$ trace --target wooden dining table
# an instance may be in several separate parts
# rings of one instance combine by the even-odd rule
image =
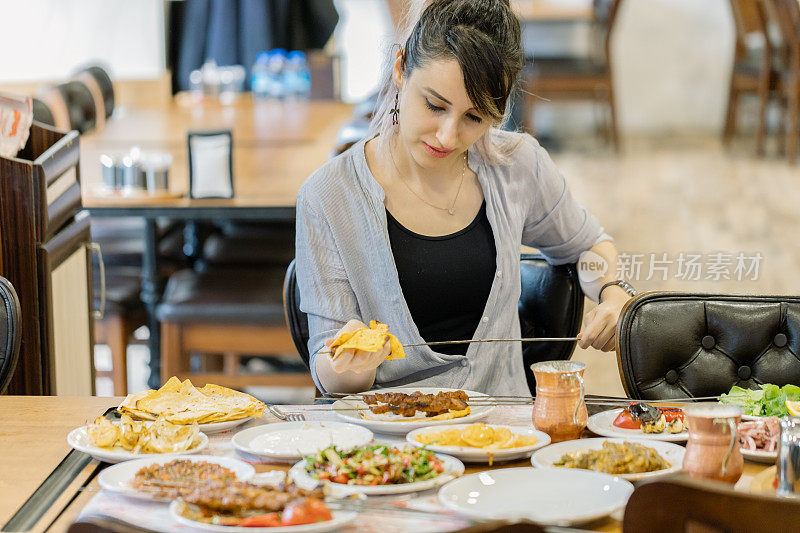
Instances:
[[[198,100],[188,93],[180,93],[165,104],[146,107],[122,107],[116,110],[102,130],[82,135],[80,139],[80,162],[83,206],[95,217],[140,217],[145,219],[145,248],[142,263],[142,300],[148,314],[150,359],[150,386],[156,388],[160,385],[160,326],[155,313],[165,283],[159,276],[156,220],[160,218],[188,221],[188,246],[198,248],[191,230],[195,221],[242,220],[269,222],[294,222],[297,192],[304,181],[328,159],[334,149],[339,128],[351,119],[353,105],[333,100],[271,100],[255,98],[249,93],[243,93],[232,103],[226,105],[215,99]],[[189,179],[187,137],[189,131],[231,130],[233,138],[233,198],[197,199],[188,197]],[[143,152],[166,152],[174,158],[169,171],[169,194],[151,195],[140,192],[110,192],[103,187],[100,158],[103,154],[117,156],[129,152],[135,145]]]
[[[0,460],[0,531],[64,531],[85,511],[97,507],[95,497],[102,498],[106,491],[100,491],[96,475],[107,466],[80,452],[71,451],[66,437],[71,430],[91,421],[119,403],[123,398],[73,397],[36,397],[0,396],[0,441],[5,445]],[[504,406],[498,408],[493,417],[511,424],[523,425],[530,415],[530,407]],[[317,405],[279,406],[286,412],[304,413],[308,420],[333,419],[333,412],[326,413],[325,406]],[[621,532],[619,514],[577,526],[586,531]],[[766,469],[767,465],[745,462],[744,473],[735,488],[746,491],[755,476]],[[466,474],[501,468],[530,466],[530,461],[526,459],[495,465],[467,465]],[[236,430],[211,439],[217,442],[217,450],[227,447],[229,455],[238,457],[227,442]],[[257,472],[276,470],[287,471],[291,465],[254,463]],[[122,507],[129,504],[124,499],[111,501],[110,511],[119,517],[126,515]],[[266,414],[263,418],[249,422],[246,427],[264,423],[277,423],[278,419]],[[394,530],[381,520],[381,531],[387,533]],[[490,414],[489,422],[496,422]]]

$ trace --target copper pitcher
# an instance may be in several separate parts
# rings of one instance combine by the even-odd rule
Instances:
[[[737,425],[741,420],[742,409],[738,406],[710,404],[690,406],[685,409],[689,430],[689,436],[682,467],[690,476],[716,480],[734,484],[743,472],[743,461],[738,436]]]
[[[535,427],[549,435],[553,443],[579,438],[587,423],[588,416],[584,398],[584,390],[583,375],[586,364],[574,361],[545,361],[530,365],[536,380],[536,396],[533,409],[532,420]]]

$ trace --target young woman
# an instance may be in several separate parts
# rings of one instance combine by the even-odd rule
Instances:
[[[506,105],[523,64],[519,23],[504,0],[436,0],[428,3],[395,58],[368,136],[314,173],[302,187],[297,200],[297,272],[302,310],[308,314],[312,374],[321,391],[352,392],[379,386],[417,385],[462,388],[493,394],[529,394],[523,370],[520,342],[456,344],[435,351],[428,346],[406,349],[406,359],[383,362],[390,347],[374,352],[349,350],[332,362],[325,348],[341,331],[353,331],[373,319],[386,323],[403,344],[474,338],[518,338],[520,333],[517,305],[520,294],[520,244],[536,247],[553,264],[575,262],[581,253],[590,249],[609,264],[599,305],[586,315],[580,345],[605,350],[613,349],[616,321],[629,294],[613,282],[617,252],[595,218],[573,200],[564,180],[543,148],[530,135],[499,131]]]

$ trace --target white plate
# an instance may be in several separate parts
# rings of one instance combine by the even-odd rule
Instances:
[[[592,438],[590,439],[580,439],[556,443],[534,452],[531,459],[532,465],[538,468],[559,468],[565,470],[576,470],[571,468],[553,467],[553,463],[559,460],[564,454],[580,450],[593,449],[600,449],[605,441],[621,443],[622,442],[630,442],[640,444],[654,449],[672,466],[669,468],[651,472],[632,474],[619,474],[614,476],[629,480],[651,479],[681,471],[685,448],[679,445],[667,442],[630,439],[602,438]]]
[[[429,444],[425,446],[415,439],[420,435],[432,431],[442,431],[452,429],[464,429],[471,424],[452,424],[443,426],[429,426],[411,431],[406,438],[408,442],[417,447],[424,447],[434,452],[451,455],[465,462],[475,462],[486,463],[490,461],[499,462],[529,457],[533,451],[548,445],[551,440],[547,434],[530,427],[516,426],[489,425],[493,428],[506,428],[518,435],[533,436],[537,438],[537,442],[532,445],[506,449],[501,449],[490,452],[479,448],[462,446]]]
[[[743,414],[741,416],[742,421],[751,421],[762,420],[768,418],[770,418],[770,416],[753,415]]]
[[[688,440],[688,430],[673,434],[665,430],[661,433],[645,433],[639,429],[630,429],[620,428],[613,425],[615,419],[623,409],[615,409],[597,413],[589,418],[587,422],[587,428],[594,433],[602,436],[626,439],[647,440],[673,442],[683,442]]]
[[[201,451],[207,447],[209,442],[207,435],[199,433],[200,443],[193,448],[182,452],[157,454],[147,454],[135,453],[118,448],[110,449],[101,448],[94,445],[89,438],[87,432],[87,426],[82,426],[71,431],[67,437],[68,443],[72,448],[90,455],[97,460],[112,464],[135,459],[153,457],[174,457],[180,455],[195,454]]]
[[[456,423],[468,423],[477,421],[486,417],[495,407],[491,405],[471,406],[471,413],[463,417],[452,419],[432,421],[423,417],[412,420],[404,420],[402,416],[396,421],[372,420],[364,419],[355,408],[364,408],[369,412],[364,402],[357,398],[346,397],[333,403],[332,408],[340,418],[348,422],[359,424],[377,433],[395,434],[400,435],[421,427],[445,425]],[[419,391],[425,394],[435,394],[439,392],[446,392],[460,390],[455,389],[428,387],[407,387],[403,388],[396,388],[373,390],[361,394],[371,394],[393,392],[399,392],[408,394]],[[472,398],[479,397],[489,398],[486,394],[465,390],[468,396]]]
[[[245,418],[229,421],[217,422],[215,423],[199,424],[200,431],[207,434],[212,434],[219,433],[246,423],[253,419],[255,417],[245,417]]]
[[[194,521],[184,517],[179,514],[179,507],[181,502],[175,501],[169,507],[170,513],[175,520],[181,524],[194,528],[215,532],[224,533],[266,533],[270,532],[293,533],[320,533],[335,530],[347,524],[356,518],[356,513],[351,511],[338,511],[332,510],[333,520],[302,525],[290,526],[260,527],[221,526]]]
[[[336,497],[352,494],[362,494],[368,496],[418,492],[440,486],[464,473],[465,468],[463,463],[456,458],[445,455],[435,454],[442,462],[445,471],[435,478],[411,483],[369,486],[357,485],[348,485],[330,482],[325,483]],[[305,469],[306,465],[305,460],[301,460],[290,469],[289,475],[300,488],[312,489],[319,485],[319,480],[314,479]]]
[[[305,422],[287,422],[266,424],[240,431],[233,436],[232,443],[236,449],[251,455],[272,459],[296,461],[307,455],[311,455],[333,445],[341,452],[365,445],[372,440],[373,434],[369,429],[357,425],[339,422]]]
[[[617,477],[591,471],[567,469],[537,469],[526,467],[492,470],[468,475],[453,481],[441,488],[438,494],[439,501],[447,508],[476,520],[494,520],[527,518],[540,524],[565,526],[583,523],[606,516],[623,507],[633,491],[632,483]]]
[[[130,482],[139,470],[154,464],[164,464],[179,459],[197,462],[203,461],[219,465],[233,471],[239,481],[246,481],[253,477],[255,470],[251,465],[237,459],[222,457],[199,455],[177,455],[175,456],[166,456],[150,457],[128,461],[108,467],[101,472],[98,477],[98,482],[103,489],[122,494],[133,498],[157,501],[171,501],[171,498],[156,498],[151,494],[134,489],[130,486]]]
[[[764,451],[754,451],[741,448],[741,452],[744,458],[754,462],[770,464],[775,464],[777,460],[778,456],[777,450],[772,452]]]

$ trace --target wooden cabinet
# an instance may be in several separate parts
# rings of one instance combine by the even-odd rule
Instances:
[[[20,360],[9,388],[10,394],[48,395],[88,395],[94,393],[92,296],[89,218],[76,216],[81,207],[79,159],[79,138],[77,132],[64,133],[34,122],[27,145],[15,158],[0,158],[0,273],[12,282],[20,296],[22,315]]]

